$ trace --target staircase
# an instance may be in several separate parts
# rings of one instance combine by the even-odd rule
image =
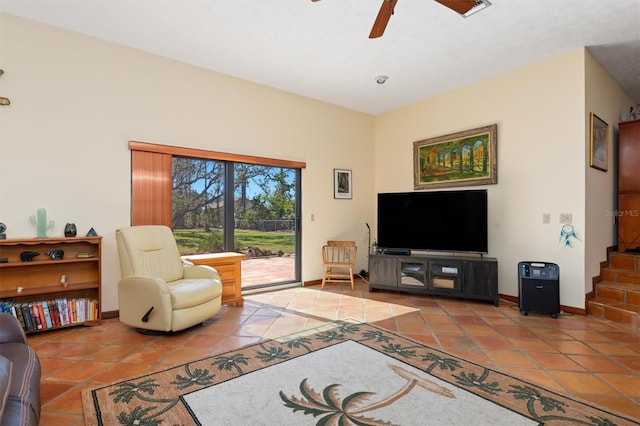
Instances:
[[[602,262],[600,275],[601,281],[593,285],[595,297],[587,302],[587,314],[596,317],[631,326],[635,329],[640,330],[640,253],[623,253],[610,251],[608,255],[608,262]]]

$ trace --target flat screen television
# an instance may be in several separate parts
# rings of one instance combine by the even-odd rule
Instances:
[[[410,192],[402,193],[378,193],[378,244],[380,249],[460,252],[488,253],[488,233],[487,190],[457,190],[451,191]]]

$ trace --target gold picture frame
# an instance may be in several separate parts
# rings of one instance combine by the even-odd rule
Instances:
[[[486,126],[414,142],[414,190],[448,187],[452,187],[493,184],[497,184],[497,123]]]
[[[590,146],[590,167],[606,172],[608,169],[608,156],[609,134],[608,124],[591,111],[590,116],[590,130],[589,134]]]

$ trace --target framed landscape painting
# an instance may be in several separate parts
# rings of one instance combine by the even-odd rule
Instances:
[[[435,188],[492,184],[497,184],[497,123],[487,126],[414,142],[414,190]]]

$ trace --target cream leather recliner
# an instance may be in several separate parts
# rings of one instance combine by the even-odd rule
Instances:
[[[188,266],[183,264],[174,236],[170,228],[158,225],[145,225],[119,228],[116,232],[116,240],[119,253],[122,279],[118,282],[119,321],[141,330],[150,330],[166,332],[182,330],[200,323],[216,315],[221,309],[222,286],[219,274],[214,268],[206,266]]]

